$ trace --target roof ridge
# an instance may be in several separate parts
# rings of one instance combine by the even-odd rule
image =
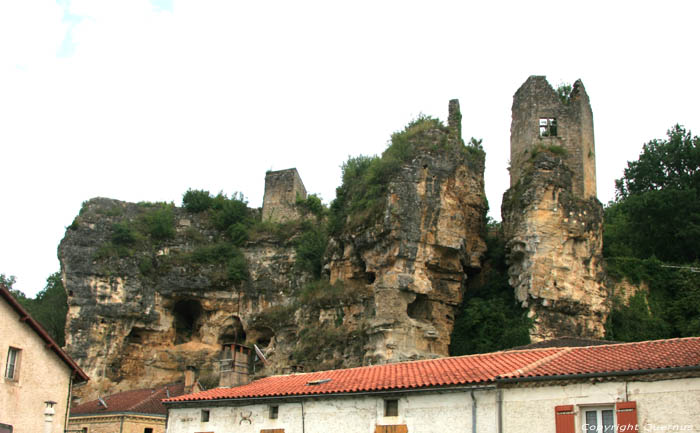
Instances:
[[[521,368],[516,369],[504,374],[498,375],[497,378],[504,377],[519,375],[524,375],[529,372],[574,350],[576,348],[570,347],[565,347],[561,348],[552,348],[557,351],[552,354],[545,357],[539,359]]]

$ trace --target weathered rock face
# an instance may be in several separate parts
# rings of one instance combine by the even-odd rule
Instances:
[[[89,398],[101,393],[156,385],[180,380],[186,366],[193,365],[199,369],[201,378],[210,386],[218,382],[218,361],[223,342],[256,343],[264,349],[282,348],[282,352],[292,350],[295,339],[295,317],[288,318],[288,327],[253,324],[259,313],[273,306],[291,305],[301,286],[309,279],[294,268],[294,251],[291,244],[280,243],[270,237],[248,243],[242,250],[248,264],[249,280],[237,285],[226,282],[224,264],[200,264],[184,258],[199,246],[215,243],[223,236],[208,223],[205,216],[174,208],[176,235],[169,240],[134,247],[121,253],[105,250],[113,236],[115,223],[136,220],[148,211],[148,207],[98,197],[87,202],[59,246],[59,253],[65,286],[69,295],[66,344],[68,352],[91,377],[89,384],[78,393]],[[273,371],[282,369],[286,359],[272,366]]]
[[[505,193],[502,206],[503,227],[507,243],[509,281],[522,305],[530,310],[529,316],[535,321],[530,335],[533,342],[563,336],[578,336],[602,338],[604,334],[604,324],[610,309],[608,290],[603,286],[604,276],[602,265],[602,206],[596,198],[580,199],[573,195],[571,182],[572,173],[560,156],[544,151],[533,156],[524,175],[515,186]]]
[[[373,315],[367,321],[368,343],[364,363],[382,363],[447,355],[454,318],[461,303],[468,274],[481,268],[480,259],[486,248],[482,235],[484,231],[486,206],[483,181],[483,157],[456,151],[449,154],[431,152],[431,144],[445,139],[446,131],[429,131],[418,155],[391,182],[385,210],[380,221],[370,227],[360,227],[331,242],[329,268],[331,281],[340,280],[372,291]]]
[[[454,317],[461,302],[468,273],[480,269],[480,259],[486,247],[483,238],[486,207],[483,180],[483,152],[466,150],[459,137],[457,104],[451,109],[450,128],[440,127],[423,132],[417,155],[391,178],[382,216],[367,227],[358,227],[329,242],[325,272],[331,281],[311,283],[312,277],[297,268],[294,244],[302,232],[302,223],[288,221],[275,227],[292,227],[284,237],[272,232],[256,233],[239,247],[247,265],[247,280],[232,283],[229,263],[219,258],[232,254],[227,234],[216,229],[208,212],[194,213],[170,205],[134,204],[99,197],[86,202],[58,248],[68,300],[67,350],[91,377],[91,382],[76,393],[87,398],[123,390],[157,385],[180,380],[187,366],[196,366],[204,386],[218,386],[223,348],[232,343],[260,346],[270,364],[255,364],[262,375],[345,367],[447,355]],[[171,214],[175,230],[171,235],[129,234],[129,228],[153,220],[154,213],[165,208]],[[454,143],[449,152],[434,144]]]

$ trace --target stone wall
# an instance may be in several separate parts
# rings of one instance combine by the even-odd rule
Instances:
[[[306,199],[307,192],[296,168],[276,171],[267,171],[265,179],[265,190],[263,202],[262,217],[264,221],[270,221],[281,222],[296,219],[301,217],[295,206],[297,198]]]
[[[573,174],[572,192],[580,198],[596,197],[595,153],[592,112],[588,96],[581,81],[575,82],[567,103],[561,100],[544,76],[532,76],[515,92],[512,109],[510,170],[511,188],[515,185],[522,176],[528,161],[540,147],[559,146],[566,152],[562,157]],[[540,133],[540,119],[556,119],[556,135],[547,134],[543,137]]]

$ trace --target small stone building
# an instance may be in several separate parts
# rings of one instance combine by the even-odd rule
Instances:
[[[72,387],[77,384],[87,382],[89,378],[83,371],[58,345],[43,328],[17,301],[5,286],[0,285],[0,370],[2,374],[0,381],[0,433],[62,433],[66,427],[68,410],[67,403],[70,399]]]
[[[297,199],[306,199],[307,192],[296,168],[284,169],[286,170],[270,171],[266,172],[265,185],[265,190],[263,202],[262,215],[263,221],[269,221],[282,222],[299,218],[300,216],[296,208],[296,203]]]
[[[95,433],[165,433],[165,427],[167,410],[161,403],[162,399],[180,396],[184,394],[186,389],[190,392],[201,390],[196,386],[186,386],[182,383],[159,387],[126,391],[103,397],[72,407],[69,423],[69,430],[76,432]]]
[[[529,433],[533,431],[547,433],[660,431],[698,431],[700,427],[700,337],[579,347],[557,347],[517,350],[299,374],[267,377],[243,386],[216,389],[169,399],[163,402],[169,408],[167,433],[215,432],[220,433],[311,433],[331,431],[339,433],[406,433],[410,432]]]

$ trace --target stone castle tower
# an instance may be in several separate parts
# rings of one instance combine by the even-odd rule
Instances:
[[[602,253],[602,206],[596,197],[595,155],[592,112],[588,96],[580,80],[575,83],[570,95],[561,99],[543,76],[530,76],[515,94],[512,108],[510,188],[504,195],[502,206],[503,229],[506,241],[509,281],[522,305],[528,309],[535,326],[530,334],[533,341],[568,335],[601,338],[604,334],[604,324],[610,309],[607,289],[603,286]]]
[[[281,222],[296,219],[300,217],[295,205],[297,198],[306,199],[307,192],[296,168],[274,171],[267,171],[265,179],[265,189],[263,201],[262,216],[263,221],[270,221]]]
[[[563,158],[566,165],[573,173],[572,190],[577,197],[587,198],[596,196],[595,148],[594,144],[593,117],[589,99],[582,82],[578,79],[574,84],[570,95],[563,101],[543,76],[530,76],[515,94],[512,109],[510,186],[513,187],[522,176],[525,167],[532,156],[538,149],[556,147],[563,149]]]

